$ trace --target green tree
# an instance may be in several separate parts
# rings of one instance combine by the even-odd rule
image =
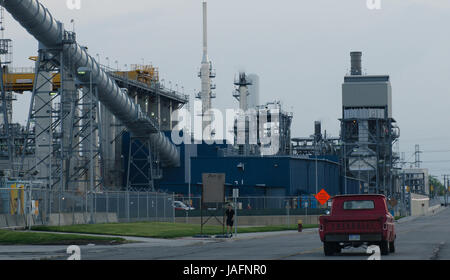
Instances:
[[[429,178],[429,184],[430,188],[431,188],[432,185],[434,189],[433,193],[432,191],[431,193],[431,189],[430,190],[430,194],[442,196],[445,192],[445,188],[443,184],[437,179],[437,177],[430,175]]]

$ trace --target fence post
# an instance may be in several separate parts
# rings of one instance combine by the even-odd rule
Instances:
[[[61,190],[59,191],[58,200],[58,226],[61,226],[61,200],[62,202],[61,195]]]
[[[175,208],[173,207],[171,207],[172,209],[173,223],[175,223]],[[174,201],[175,197],[175,193],[172,193],[172,204]]]
[[[52,193],[49,188],[48,192],[49,190],[48,198],[49,196],[49,218],[51,217],[52,211],[52,201],[51,203],[52,199]]]
[[[163,206],[163,210],[164,222],[165,222],[167,221],[166,216],[166,205],[167,197],[165,194],[164,197],[163,202],[164,202]]]
[[[97,202],[98,198],[97,196],[97,192],[95,192],[94,195],[94,218],[97,213],[96,211],[97,209]],[[95,217],[94,220],[96,220]]]
[[[290,207],[289,198],[286,202],[286,208],[287,220],[287,224],[288,228],[290,224],[290,214],[289,209],[290,211]]]
[[[149,191],[147,190],[146,198],[146,202],[147,216],[147,221],[149,221]]]
[[[137,217],[139,221],[140,215],[140,200],[139,202],[140,198],[140,191],[138,191],[137,194]]]
[[[309,202],[306,202],[306,206],[305,204],[306,208],[306,211],[305,224],[309,224],[308,221],[308,210]]]
[[[106,222],[109,223],[109,201],[108,192],[105,192],[106,198]]]
[[[75,210],[75,201],[73,201],[72,204],[72,225],[76,224],[75,223],[75,213],[74,215],[75,211],[74,208]]]
[[[158,193],[156,193],[155,196],[155,215],[156,221],[159,221],[158,212]]]
[[[26,207],[24,207],[24,210],[28,213],[26,213],[28,220],[27,218],[28,226],[28,230],[31,230],[32,216],[31,209],[32,211],[32,205],[31,207],[32,199],[32,186],[29,186],[28,189],[28,198],[26,203]]]
[[[129,190],[127,190],[126,195],[127,213],[127,221],[130,222],[130,197]]]
[[[119,191],[115,194],[117,194],[117,209],[116,207],[117,215],[118,220],[120,217],[120,191]]]

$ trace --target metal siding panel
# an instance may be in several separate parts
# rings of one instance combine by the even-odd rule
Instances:
[[[342,99],[344,107],[360,107],[387,106],[391,103],[390,98],[391,97],[389,83],[383,82],[379,82],[377,83],[344,83],[342,88],[343,90]]]

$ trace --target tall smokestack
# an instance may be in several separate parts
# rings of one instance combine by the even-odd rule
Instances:
[[[207,4],[206,0],[204,1],[203,2],[203,58],[202,62],[208,62],[208,53],[207,55],[208,44],[207,39],[208,41],[207,28]]]
[[[212,91],[213,87],[211,81],[211,79],[215,77],[214,73],[212,73],[212,64],[208,57],[208,52],[207,19],[208,21],[207,12],[207,4],[206,0],[204,0],[203,3],[203,55],[201,65],[200,75],[201,83],[201,87],[200,98],[202,102],[202,127],[203,139],[211,139],[212,128],[210,127],[213,120],[213,115],[210,111],[212,107],[211,100],[213,98]]]
[[[320,137],[322,133],[321,132],[321,121],[315,121],[314,124],[314,133],[316,137],[316,139]]]
[[[362,52],[352,52],[350,53],[351,59],[351,74],[352,76],[357,75],[362,75]]]

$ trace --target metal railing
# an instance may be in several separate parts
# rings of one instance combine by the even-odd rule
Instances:
[[[35,68],[33,67],[12,67],[8,68],[8,73],[15,74],[30,74],[28,73],[34,74],[35,72]]]

